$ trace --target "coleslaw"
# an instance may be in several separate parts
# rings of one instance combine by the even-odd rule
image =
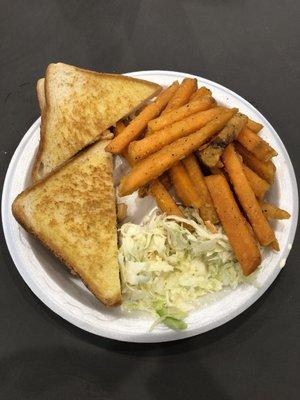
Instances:
[[[199,299],[206,294],[220,291],[226,287],[235,288],[243,279],[240,267],[233,253],[227,237],[219,225],[216,233],[210,233],[195,209],[182,208],[185,218],[159,214],[157,208],[138,225],[131,223],[125,223],[120,229],[121,244],[118,257],[121,271],[123,300],[123,307],[127,310],[134,310],[147,311],[157,318],[152,328],[159,323],[163,323],[173,329],[185,329],[187,325],[184,320],[190,311],[199,306]]]

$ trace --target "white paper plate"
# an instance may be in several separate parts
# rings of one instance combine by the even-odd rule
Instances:
[[[269,200],[292,214],[292,219],[284,221],[278,221],[274,225],[281,248],[280,253],[265,252],[262,265],[257,274],[258,287],[242,285],[233,291],[227,291],[203,298],[203,305],[187,318],[188,329],[182,332],[175,332],[163,326],[159,326],[149,334],[149,326],[153,321],[145,316],[127,315],[118,308],[113,310],[104,308],[79,280],[75,278],[39,243],[22,229],[14,219],[11,212],[11,205],[14,199],[28,184],[32,163],[39,139],[40,118],[35,122],[22,139],[9,165],[3,190],[2,203],[2,212],[3,226],[7,244],[13,260],[22,277],[34,293],[51,309],[63,318],[80,328],[98,335],[123,341],[140,342],[159,342],[176,340],[205,332],[223,324],[241,313],[257,300],[273,282],[285,262],[293,242],[298,218],[298,197],[296,180],[291,162],[287,152],[278,135],[268,121],[250,104],[240,96],[220,85],[197,76],[199,85],[204,85],[211,89],[218,102],[225,103],[231,107],[238,107],[240,111],[264,125],[262,134],[278,152],[275,162],[277,169],[276,181],[269,195]],[[166,71],[143,71],[126,74],[165,85],[169,85],[172,81],[186,77],[196,77],[188,74]],[[125,198],[130,207],[130,218],[137,222],[154,206],[150,199],[137,199],[134,194]],[[116,166],[118,176],[123,167],[117,161]]]

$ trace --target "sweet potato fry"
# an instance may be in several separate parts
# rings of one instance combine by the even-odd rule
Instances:
[[[271,243],[270,244],[268,247],[273,250],[278,251],[280,250],[280,247],[277,239]]]
[[[269,189],[270,188],[270,184],[259,176],[246,165],[243,162],[243,170],[246,177],[254,193],[259,200],[263,199],[266,193]]]
[[[199,208],[202,206],[202,198],[194,186],[186,170],[181,162],[179,162],[170,169],[170,175],[176,192],[179,198],[180,198],[184,205],[188,207]]]
[[[264,162],[258,159],[251,153],[246,149],[239,143],[235,141],[235,146],[237,150],[242,157],[245,164],[255,172],[262,178],[271,184],[273,183],[275,174],[276,168],[272,161]]]
[[[253,132],[258,133],[263,127],[263,125],[254,121],[249,118],[247,123],[247,127],[253,131]]]
[[[173,110],[166,113],[162,113],[157,119],[151,120],[148,124],[148,129],[153,132],[153,131],[157,131],[162,129],[193,114],[200,111],[204,111],[215,106],[215,100],[210,96],[205,96],[200,99],[190,102],[178,108]]]
[[[195,80],[191,79],[184,79],[170,99],[165,109],[161,112],[160,117],[167,113],[172,112],[173,107],[180,103],[185,104],[188,98],[189,94],[195,90]],[[149,192],[149,186],[151,185],[141,186],[138,190],[139,197],[145,197]],[[149,128],[149,124],[153,121],[157,121],[155,120],[149,121],[147,129],[144,136],[146,137],[152,134],[153,130]],[[160,179],[160,183],[164,184],[163,179],[166,183],[166,179],[169,178],[169,174],[166,172]],[[134,164],[137,160],[132,159],[132,156],[128,154],[128,156]],[[167,191],[169,189],[164,185]],[[152,181],[155,183],[156,180]]]
[[[232,142],[235,138],[239,136],[247,121],[247,117],[239,113],[238,113],[231,118],[223,129],[212,140],[207,148],[203,150],[198,153],[202,162],[209,167],[213,167],[217,165],[224,150],[228,144]]]
[[[196,90],[197,84],[196,80],[194,79],[189,78],[185,78],[182,82],[169,100],[166,106],[162,112],[161,111],[160,117],[176,109],[181,106],[185,105],[188,101],[191,94]],[[151,129],[151,124],[152,120],[148,122],[148,127],[145,133],[145,137],[146,137],[153,133],[153,129]]]
[[[268,203],[261,203],[261,207],[264,214],[268,219],[276,219],[280,220],[285,219],[289,219],[291,215],[286,211],[276,207],[276,206],[273,205]]]
[[[186,118],[170,125],[161,130],[155,132],[143,139],[130,143],[129,150],[131,158],[137,161],[142,159],[159,150],[163,147],[182,137],[186,136],[204,126],[218,115],[220,115],[225,110],[217,107],[211,109],[193,114]]]
[[[209,221],[215,225],[218,221],[218,217],[212,200],[205,181],[204,176],[202,172],[199,164],[194,154],[192,154],[183,160],[183,164],[192,182],[194,187],[200,195],[202,204],[199,208],[199,212],[201,217],[204,221]]]
[[[126,127],[123,121],[119,121],[116,123],[115,136],[117,136],[121,134],[121,133],[125,128]]]
[[[143,160],[135,165],[129,173],[122,178],[119,190],[120,196],[128,195],[152,180],[158,177],[164,172],[169,169],[178,162],[192,153],[208,140],[217,132],[223,128],[228,120],[238,111],[235,107],[231,110],[225,111],[201,129],[183,138],[179,139]]]
[[[185,78],[179,86],[177,90],[173,95],[169,101],[165,109],[161,113],[161,114],[158,118],[162,118],[164,115],[169,114],[173,112],[177,112],[177,107],[179,107],[186,104],[191,94],[195,91],[197,87],[197,83],[195,79]],[[165,187],[168,190],[167,186],[171,184],[170,180],[170,176],[166,171],[160,178],[159,180]],[[138,192],[140,197],[144,197],[148,192],[150,185],[146,185],[139,188]],[[157,118],[156,119],[149,121],[147,130],[144,137],[146,137],[153,133],[154,129],[151,128],[151,124],[155,121],[157,121]],[[157,180],[153,180],[154,187]],[[167,116],[167,122],[169,119]],[[166,124],[169,125],[171,122]]]
[[[182,217],[184,216],[181,211],[173,199],[168,192],[167,188],[158,180],[160,179],[155,179],[150,183],[149,187],[143,186],[144,192],[145,193],[141,193],[140,197],[145,197],[149,192],[154,197],[158,206],[162,212],[168,215],[176,215]],[[118,122],[116,126],[116,137],[126,128],[123,122]],[[128,159],[127,149],[121,154],[127,159],[127,160],[130,165],[133,166],[132,160]]]
[[[149,185],[147,185],[140,188],[139,187],[138,195],[141,199],[142,198],[146,197],[149,193]],[[116,125],[115,134],[115,136],[118,136],[125,128],[126,127],[123,121],[118,121]],[[131,160],[129,155],[128,152],[128,148],[126,148],[122,153],[122,155],[127,161],[130,166],[133,166],[133,160]]]
[[[273,157],[277,155],[277,152],[265,141],[255,133],[247,127],[241,130],[237,137],[237,141],[242,145],[250,152],[255,155],[255,157],[264,162],[268,161]]]
[[[137,117],[132,120],[127,127],[106,146],[106,151],[116,154],[121,154],[130,142],[138,138],[146,127],[149,121],[159,115],[177,89],[178,85],[179,85],[177,81],[172,84],[172,85],[162,92],[157,96],[156,100],[151,103],[144,108]]]
[[[123,121],[118,121],[116,125],[115,133],[115,137],[119,136],[126,127]],[[125,158],[130,166],[134,165],[133,164],[133,159],[132,161],[128,153],[128,148],[125,148],[122,153],[121,155]]]
[[[232,185],[241,205],[245,212],[257,238],[260,244],[264,246],[268,245],[276,239],[274,233],[262,211],[262,210],[248,181],[243,171],[242,163],[232,144],[230,144],[225,150],[222,157],[226,172],[228,173]]]
[[[212,96],[212,93],[208,88],[204,87],[200,87],[196,92],[191,95],[190,100],[190,101],[194,101],[199,99],[203,97],[204,96],[209,95],[207,96]]]
[[[223,176],[218,174],[216,175],[207,176],[205,180],[209,190],[222,225],[234,252],[236,257],[242,268],[244,275],[249,275],[258,267],[261,262],[261,256],[258,246],[247,225],[246,221],[241,212],[230,189],[228,182]]]
[[[171,189],[172,185],[170,177],[168,171],[164,172],[159,178],[159,180],[163,185],[166,189],[168,191]],[[138,193],[139,193],[139,197],[146,197],[144,196],[148,195],[149,189],[149,185],[146,185],[146,186],[139,188]]]
[[[170,100],[165,109],[161,114],[161,118],[165,118],[165,126],[169,125],[184,118],[181,111],[178,115],[178,108],[186,104],[191,96],[197,90],[197,79],[185,78],[174,95]],[[170,175],[174,183],[175,189],[178,195],[186,206],[192,206],[196,207],[197,201],[200,202],[197,198],[197,193],[193,187],[188,175],[180,162],[178,165],[173,166],[170,170]],[[194,106],[194,109],[192,113],[188,113],[187,116],[192,114],[195,112],[208,109],[212,103],[211,99],[210,101],[202,102],[202,105],[196,111]],[[173,117],[175,112],[175,118],[173,122],[170,114],[173,110]],[[148,131],[151,130],[151,120],[148,126]]]
[[[185,78],[167,105],[160,118],[164,118],[165,124],[163,127],[184,118],[184,113],[182,116],[182,108],[178,110],[181,105],[189,111],[190,107],[184,107],[191,95],[197,89],[197,80],[195,79]],[[186,206],[199,207],[201,200],[201,198],[193,186],[186,171],[180,162],[170,169],[170,175],[174,184],[175,190],[180,198]],[[186,114],[186,116],[190,115],[195,112],[208,109],[213,104],[212,99],[204,99],[207,101],[201,101],[201,106],[194,106],[192,112]],[[153,126],[155,126],[151,120],[147,127],[151,130],[151,121]],[[174,120],[172,122],[172,114]]]
[[[156,179],[150,183],[149,191],[152,196],[154,197],[158,206],[161,210],[164,213],[168,215],[175,215],[180,217],[184,217],[183,214],[177,205],[164,186],[158,179]]]
[[[250,233],[253,237],[256,241],[256,238],[252,227],[248,221],[246,219],[246,224]]]
[[[184,78],[182,82],[175,93],[169,101],[165,108],[163,112],[164,114],[172,110],[176,109],[185,104],[189,101],[190,96],[196,91],[197,87],[197,80],[194,78]]]

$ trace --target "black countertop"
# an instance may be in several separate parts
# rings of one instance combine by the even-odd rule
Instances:
[[[119,72],[154,69],[174,70],[197,74],[222,84],[243,96],[258,108],[273,125],[281,137],[290,155],[297,175],[300,166],[299,103],[299,71],[300,1],[252,0],[247,1],[227,0],[186,0],[78,1],[0,0],[0,100],[1,104],[0,167],[2,184],[11,157],[23,135],[39,115],[35,92],[36,79],[42,76],[48,63],[60,61],[100,71]],[[47,309],[32,293],[20,277],[11,259],[1,231],[0,322],[0,399],[164,399],[296,399],[300,397],[300,299],[299,234],[296,238],[285,268],[266,294],[243,314],[221,327],[200,336],[178,342],[150,345],[126,344],[94,336],[72,326]]]

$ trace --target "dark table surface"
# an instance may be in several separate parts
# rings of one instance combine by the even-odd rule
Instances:
[[[227,86],[249,100],[268,118],[280,135],[290,155],[297,174],[300,164],[299,99],[299,38],[300,2],[296,0],[283,1],[279,0],[201,0],[63,1],[8,1],[0,0],[0,120],[1,184],[12,155],[23,135],[39,115],[35,92],[36,79],[42,76],[48,63],[60,61],[101,71],[120,72],[154,69],[176,70],[197,74]],[[0,399],[164,399],[300,399],[300,297],[299,234],[296,239],[285,269],[265,295],[244,313],[222,327],[197,337],[182,341],[165,344],[143,345],[120,343],[88,334],[72,326],[47,309],[31,292],[19,275],[11,259],[1,232],[0,321]]]

